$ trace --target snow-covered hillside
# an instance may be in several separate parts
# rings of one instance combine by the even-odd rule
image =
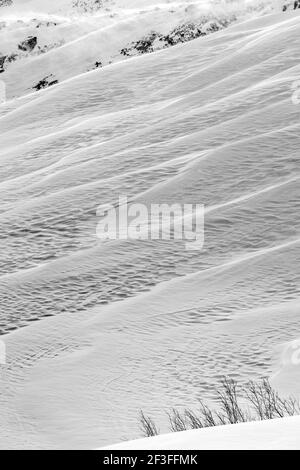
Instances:
[[[225,0],[207,2],[202,0],[194,1],[183,0],[179,1],[85,0],[42,1],[38,0],[14,0],[10,6],[0,8],[0,69],[5,75],[8,97],[15,97],[50,86],[69,78],[128,58],[132,56],[158,50],[214,32],[227,26],[241,17],[250,17],[254,14],[262,14],[272,10],[274,2],[270,1],[260,2],[256,0],[229,1]]]
[[[282,391],[299,393],[299,364],[292,354],[286,354],[299,336],[300,249],[299,190],[300,99],[299,90],[300,10],[269,11],[271,2],[260,2],[262,10],[247,9],[251,2],[230,2],[225,16],[236,14],[237,3],[244,5],[239,20],[218,31],[150,54],[122,55],[120,51],[155,29],[165,35],[188,18],[202,16],[204,2],[121,2],[88,15],[76,14],[67,2],[19,2],[1,9],[0,51],[4,54],[18,53],[23,56],[5,65],[1,78],[6,84],[8,101],[0,106],[0,223],[1,245],[0,268],[0,331],[6,346],[6,364],[0,364],[0,448],[94,448],[140,437],[138,414],[141,408],[158,420],[162,432],[167,432],[166,410],[172,407],[195,407],[200,397],[211,401],[224,373],[242,383],[268,375]],[[103,242],[96,237],[97,207],[118,203],[119,194],[139,203],[205,204],[205,243],[203,251],[187,251],[182,240],[119,240]],[[32,51],[21,51],[18,46],[31,35],[38,40]],[[32,88],[46,78],[48,82],[38,91]],[[37,47],[52,47],[39,54]],[[93,70],[95,61],[103,63]]]

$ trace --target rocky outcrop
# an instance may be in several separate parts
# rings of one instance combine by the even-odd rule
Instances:
[[[105,0],[73,0],[73,8],[74,8],[80,12],[85,13],[92,13],[102,8]]]
[[[13,1],[11,0],[0,0],[0,7],[8,6],[13,4]]]
[[[18,49],[25,52],[30,52],[36,47],[37,43],[37,37],[30,36],[28,38],[18,45]]]
[[[148,35],[124,48],[120,50],[120,54],[129,57],[136,55],[139,55],[152,52],[182,43],[190,41],[197,38],[225,28],[232,22],[236,20],[236,16],[225,20],[210,20],[199,23],[185,23],[180,25],[175,28],[168,34],[164,34],[154,31],[150,32]]]
[[[3,57],[0,53],[0,73],[2,73],[5,71],[6,67],[6,65],[17,60],[18,56],[17,54],[12,53],[12,54],[4,56]]]
[[[284,12],[288,10],[289,8],[293,8],[295,10],[299,8],[300,8],[300,0],[292,0],[285,2],[282,8],[282,9]]]
[[[4,64],[7,57],[8,56],[1,56],[0,54],[0,73],[3,73],[5,69],[4,68]]]
[[[62,40],[58,42],[42,46],[37,46],[37,37],[30,37],[18,45],[19,52],[13,52],[5,56],[0,53],[0,73],[3,73],[7,68],[9,64],[17,60],[28,56],[31,52],[33,56],[37,55],[44,54],[53,49],[62,46],[65,42]],[[100,61],[99,63],[98,68],[100,65]]]
[[[56,80],[54,76],[52,74],[48,76],[47,76],[41,80],[34,86],[32,88],[38,91],[42,89],[47,88],[56,84],[58,84],[58,80]]]
[[[43,46],[37,46],[37,49],[35,49],[34,53],[41,54],[42,54],[46,53],[53,49],[60,47],[65,44],[63,40],[60,41],[55,43],[47,44]]]

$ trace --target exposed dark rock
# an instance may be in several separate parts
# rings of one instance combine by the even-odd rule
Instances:
[[[6,68],[5,65],[14,61],[17,60],[18,56],[17,54],[13,53],[7,56],[2,56],[0,53],[0,73],[2,73],[4,72]]]
[[[136,47],[135,48],[139,54],[145,54],[143,53],[153,52],[153,44],[155,40],[159,37],[160,37],[159,33],[153,32],[147,37],[145,37],[145,38],[138,41],[137,42],[134,47]]]
[[[0,7],[8,6],[13,4],[13,0],[0,0]]]
[[[205,17],[199,24],[191,23],[185,23],[178,26],[169,33],[165,35],[154,31],[150,32],[149,34],[138,41],[134,42],[120,50],[120,54],[128,57],[153,52],[156,50],[176,45],[182,43],[190,41],[197,38],[223,29],[237,19],[234,15],[231,18],[222,20],[209,20]]]
[[[55,43],[43,46],[43,47],[40,46],[36,47],[36,38],[29,38],[20,45],[19,46],[20,53],[14,52],[6,56],[0,55],[0,73],[4,72],[9,64],[19,59],[19,58],[26,57],[29,51],[31,52],[34,51],[33,54],[37,55],[45,53],[52,49],[62,46],[65,43],[62,41]],[[26,42],[26,46],[23,47],[23,44]],[[28,44],[28,39],[30,41]]]
[[[48,76],[39,81],[37,85],[33,86],[33,90],[34,88],[37,92],[38,91],[42,89],[47,88],[58,83],[58,80],[52,79],[54,78],[52,74]]]
[[[128,56],[129,58],[130,54],[130,49],[128,48],[123,48],[120,50],[120,54],[126,56]]]
[[[14,53],[13,53],[9,55],[8,55],[5,62],[11,63],[12,62],[16,61],[18,57],[18,54]]]
[[[63,40],[59,41],[59,42],[37,47],[37,52],[41,54],[45,53],[55,48],[57,48],[63,45],[64,43],[64,41]]]
[[[92,67],[87,70],[87,71],[91,71],[97,69],[97,68],[101,68],[103,67],[103,63],[100,61],[96,61]]]
[[[105,0],[73,0],[73,7],[81,12],[86,13],[92,13],[96,11],[97,11],[103,7]]]
[[[51,26],[57,26],[58,23],[54,22],[53,22],[47,21],[49,22],[39,22],[36,26],[36,28],[40,28],[42,26],[50,27]]]
[[[198,37],[206,35],[206,32],[203,32],[199,26],[195,24],[191,23],[180,25],[177,27],[167,35],[163,36],[160,40],[165,42],[168,46],[172,46],[180,43],[187,42],[194,39],[198,38]]]
[[[5,71],[4,66],[5,61],[7,57],[8,56],[1,56],[0,54],[0,73],[3,73]]]
[[[282,8],[282,9],[284,12],[291,8],[293,8],[295,10],[299,8],[300,8],[300,0],[291,0],[286,2],[285,2]]]
[[[18,49],[23,51],[26,52],[30,52],[36,47],[37,43],[37,37],[30,36],[24,41],[20,44],[18,45]]]
[[[154,51],[153,46],[154,41],[157,39],[161,39],[162,35],[159,33],[153,31],[149,35],[134,43],[133,43],[128,47],[121,49],[120,54],[126,56],[130,56],[138,54],[143,54],[147,53],[152,52]]]

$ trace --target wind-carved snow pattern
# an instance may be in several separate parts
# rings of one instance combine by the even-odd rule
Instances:
[[[222,0],[215,2],[191,1],[159,2],[126,2],[122,0],[64,0],[60,2],[45,2],[45,7],[38,0],[15,0],[11,7],[3,8],[0,32],[0,73],[5,73],[9,96],[14,97],[40,89],[38,84],[51,75],[56,77],[57,83],[76,75],[118,62],[134,55],[151,52],[173,46],[220,30],[242,17],[265,13],[271,10],[275,3],[270,0],[265,2],[241,0],[243,1]],[[21,84],[17,78],[21,73],[23,78]]]
[[[27,20],[24,1],[22,23],[10,22],[5,6],[2,10],[5,27],[0,30],[2,56],[17,52],[25,55],[10,63],[0,77],[7,85],[7,101],[0,106],[1,143],[0,174],[0,329],[6,344],[6,364],[0,367],[0,446],[23,448],[91,448],[139,436],[137,417],[140,408],[159,419],[163,410],[182,404],[194,408],[200,396],[209,400],[225,372],[241,383],[272,374],[278,348],[299,336],[300,243],[299,202],[299,104],[293,97],[299,79],[300,9],[270,11],[270,2],[259,12],[251,11],[224,29],[148,54],[126,57],[118,53],[155,31],[166,36],[179,25],[188,24],[186,7],[194,19],[196,10],[203,13],[201,2],[160,3],[136,1],[119,3],[117,9],[84,16],[65,13],[67,2],[48,2],[49,13],[42,12]],[[96,236],[98,206],[117,203],[119,195],[127,195],[131,201],[148,205],[154,203],[205,204],[205,246],[201,252],[186,251],[179,240],[118,240],[101,243]],[[299,364],[281,365],[280,382],[292,370],[294,384],[299,384]],[[19,50],[17,46],[34,37],[32,51]],[[38,46],[66,42],[44,53],[38,53]],[[159,26],[167,23],[167,31],[160,31]]]

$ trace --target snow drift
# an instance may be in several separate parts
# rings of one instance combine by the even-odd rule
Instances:
[[[1,145],[0,172],[0,227],[2,251],[0,261],[0,328],[7,351],[7,364],[0,366],[1,385],[0,406],[0,445],[4,448],[93,448],[139,437],[138,414],[140,407],[160,420],[162,431],[166,431],[165,410],[173,406],[194,406],[200,397],[210,400],[224,373],[242,382],[276,374],[283,346],[299,337],[300,236],[299,231],[299,113],[295,85],[299,78],[300,19],[298,10],[249,17],[221,30],[157,52],[128,57],[86,72],[96,57],[91,44],[113,28],[123,33],[116,38],[107,33],[107,55],[139,38],[146,22],[158,17],[166,4],[145,8],[145,22],[131,10],[120,3],[121,15],[110,19],[101,11],[99,28],[94,14],[74,19],[63,11],[51,11],[60,26],[37,27],[54,42],[67,41],[40,55],[24,51],[27,56],[10,64],[0,77],[7,83],[8,101],[0,107]],[[205,203],[205,250],[188,252],[180,241],[114,241],[102,243],[96,238],[97,207],[118,201],[119,194],[127,194],[132,201],[151,203]],[[33,34],[31,22],[19,25],[22,32],[7,25],[1,30],[4,52]],[[293,392],[298,364],[281,360],[278,384],[289,375],[289,391]],[[58,82],[36,92],[32,86],[45,77]],[[2,8],[6,23],[12,10]],[[83,68],[78,67],[77,54],[82,57]],[[77,24],[81,24],[80,36],[76,37]],[[181,7],[171,3],[178,15]]]
[[[40,1],[36,0],[14,0],[11,5],[0,9],[1,26],[0,31],[0,57],[3,61],[2,70],[5,75],[8,97],[15,97],[43,88],[82,73],[123,60],[132,55],[137,55],[161,49],[224,28],[241,17],[249,17],[254,14],[263,14],[276,7],[276,2],[251,0],[236,1],[232,0],[208,1],[161,1],[87,0]],[[23,47],[31,39],[35,40],[34,47]]]
[[[156,437],[127,442],[106,448],[108,450],[163,450],[167,449],[182,450],[275,450],[297,450],[300,446],[300,417],[291,417],[288,418],[231,425],[224,426],[164,435]]]

